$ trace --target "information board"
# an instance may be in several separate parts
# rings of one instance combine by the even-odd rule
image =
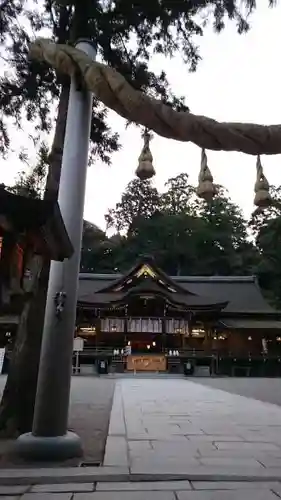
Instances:
[[[79,352],[83,351],[84,345],[84,339],[80,337],[76,337],[75,339],[74,337],[73,351],[75,352]]]

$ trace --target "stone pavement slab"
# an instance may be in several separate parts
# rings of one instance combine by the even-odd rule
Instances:
[[[259,471],[268,471],[267,479],[279,478],[281,467],[281,408],[275,405],[204,386],[186,379],[158,379],[124,378],[117,381],[116,386],[104,463],[108,465],[128,465],[131,474],[163,475],[174,474],[185,475],[189,479],[188,472],[197,470],[203,474],[208,470],[212,475],[214,468],[230,479],[233,472],[238,480],[239,473],[244,480],[246,474],[257,478]],[[270,476],[270,470],[275,472],[275,476]]]
[[[1,496],[1,498],[0,496],[1,500],[17,500],[21,498],[18,496]]]
[[[108,483],[98,483],[96,487],[96,491],[178,491],[191,490],[192,488],[190,481],[175,481],[165,482],[160,481],[156,482],[132,482]]]
[[[0,500],[15,500],[124,500],[218,500],[271,500],[281,498],[281,482],[253,482],[249,481],[245,482],[188,481],[177,480],[179,481],[167,481],[139,482],[135,481],[127,482],[103,482],[78,484],[74,483],[54,484],[48,484],[32,486],[18,487],[10,486],[2,487],[0,494]],[[24,489],[29,490],[24,493]]]
[[[278,497],[276,491],[270,487],[258,488],[229,488],[217,490],[211,489],[191,490],[189,485],[182,484],[182,489],[180,489],[180,484],[168,483],[160,483],[157,490],[154,483],[149,483],[147,488],[140,487],[144,485],[137,485],[138,489],[119,489],[90,492],[79,492],[43,493],[27,493],[20,497],[14,496],[0,497],[2,500],[6,498],[11,500],[16,498],[22,500],[247,500],[277,500]]]
[[[30,492],[33,493],[48,493],[71,492],[90,492],[94,491],[95,487],[94,483],[75,483],[53,484],[42,484],[36,485],[31,487]]]
[[[64,467],[53,468],[24,469],[0,469],[0,486],[15,485],[25,485],[48,484],[52,484],[57,483],[61,484],[72,483],[92,483],[106,480],[107,481],[128,481],[130,477],[128,468],[116,467]]]
[[[204,465],[199,462],[195,465],[188,462],[186,463],[177,459],[165,461],[164,459],[157,461],[151,461],[147,462],[141,459],[136,459],[132,462],[131,469],[131,474],[146,480],[170,480],[174,479],[203,480],[214,480],[218,481],[223,480],[235,480],[244,481],[248,478],[257,481],[261,478],[265,480],[277,480],[281,479],[281,469],[267,469],[260,467],[259,463],[257,467],[249,466],[240,466],[236,463],[232,465],[221,465],[213,466],[209,464]]]
[[[222,490],[244,490],[251,489],[258,490],[263,489],[272,490],[275,492],[279,491],[281,484],[278,482],[259,482],[261,483],[253,482],[228,482],[222,481],[218,482],[206,481],[203,482],[199,481],[191,481],[192,489],[197,490],[213,490],[217,491]]]
[[[176,500],[175,494],[171,491],[151,491],[153,492],[145,491],[126,491],[104,492],[99,492],[93,493],[78,493],[74,495],[73,500]],[[270,500],[265,498],[264,500]]]
[[[5,486],[0,486],[0,496],[7,495],[20,495],[25,493],[30,487],[27,485],[6,485],[8,486],[3,485]]]
[[[67,492],[63,493],[27,493],[20,497],[21,499],[22,500],[71,500],[73,496],[73,492]]]
[[[238,490],[234,491],[194,491],[188,492],[186,491],[176,492],[176,496],[177,500],[277,500],[277,496],[272,491],[268,490],[244,490]]]
[[[278,486],[274,486],[272,487],[272,491],[281,498],[281,485],[280,482]]]
[[[127,449],[128,445],[126,440],[124,436],[108,436],[106,444],[104,463],[103,462],[104,466],[123,466],[128,467],[128,460]]]
[[[204,457],[199,460],[200,464],[207,466],[209,465],[213,466],[226,467],[228,466],[233,467],[244,467],[263,468],[263,465],[253,458],[230,457]]]

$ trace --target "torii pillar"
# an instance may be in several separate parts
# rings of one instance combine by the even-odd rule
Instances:
[[[16,442],[16,452],[25,458],[36,460],[64,460],[82,455],[82,445],[79,436],[67,430],[72,366],[73,340],[75,328],[77,295],[78,287],[84,204],[92,109],[92,94],[79,86],[74,76],[71,83],[63,153],[62,166],[58,200],[65,225],[74,248],[74,254],[70,259],[63,262],[51,262],[40,363],[32,432],[20,436]],[[77,43],[76,47],[85,52],[95,61],[96,51],[90,40],[82,40]]]

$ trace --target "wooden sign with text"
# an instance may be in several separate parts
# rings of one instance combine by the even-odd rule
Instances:
[[[166,358],[165,356],[150,355],[144,355],[136,356],[138,355],[127,356],[127,370],[132,371],[145,371],[160,372],[166,371],[167,367]]]

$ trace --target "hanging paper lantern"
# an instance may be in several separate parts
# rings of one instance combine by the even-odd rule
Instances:
[[[136,172],[137,177],[142,180],[146,180],[152,178],[155,174],[155,170],[153,166],[153,157],[150,150],[150,137],[149,133],[145,130],[144,137],[144,144],[140,155],[138,161],[139,163]]]
[[[256,167],[257,171],[256,181],[254,189],[255,193],[254,204],[258,207],[262,208],[266,207],[270,205],[272,201],[271,196],[269,192],[269,184],[263,172],[263,169],[260,158],[260,154],[257,157]]]
[[[217,189],[213,182],[213,177],[209,168],[207,164],[207,158],[206,153],[204,148],[202,148],[201,157],[201,166],[198,179],[198,186],[196,192],[199,197],[204,199],[209,202],[213,199],[214,195],[217,193]]]

